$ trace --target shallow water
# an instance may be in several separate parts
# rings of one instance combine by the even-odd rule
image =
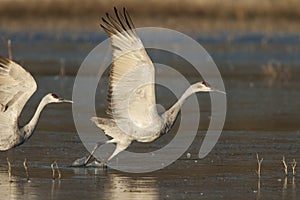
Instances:
[[[285,177],[281,160],[284,154],[289,164],[293,159],[300,160],[299,154],[300,130],[299,122],[300,92],[300,35],[278,35],[221,33],[213,35],[199,35],[191,34],[191,36],[202,44],[215,60],[223,77],[227,93],[228,107],[225,128],[217,144],[211,153],[203,159],[197,159],[199,148],[209,121],[210,103],[208,95],[197,95],[200,105],[202,118],[197,136],[188,151],[178,160],[169,166],[156,172],[141,174],[129,174],[110,169],[106,170],[91,168],[73,168],[69,166],[74,160],[88,153],[77,135],[72,116],[72,106],[68,104],[49,105],[43,113],[34,135],[22,146],[0,154],[0,190],[1,198],[10,199],[18,199],[22,198],[39,199],[46,197],[50,199],[156,199],[254,199],[298,199],[297,190],[299,175]],[[0,31],[1,35],[13,40],[13,55],[15,59],[26,66],[36,78],[39,86],[38,90],[28,103],[19,121],[23,125],[33,113],[40,98],[45,94],[53,91],[65,98],[71,98],[75,75],[81,63],[90,50],[106,37],[101,33],[79,32],[60,32],[50,33],[40,32],[16,33]],[[152,58],[179,69],[192,82],[202,79],[191,72],[187,64],[173,55],[166,54],[161,58],[159,52],[150,51]],[[135,152],[157,149],[167,144],[173,137],[175,133],[171,132],[152,144],[141,144],[135,143],[128,149]],[[106,87],[99,87],[96,96],[96,109],[98,114],[103,114],[106,108]],[[165,97],[168,91],[158,87],[157,102],[167,107],[175,100],[173,95]],[[56,160],[62,173],[62,179],[53,181],[50,164]],[[257,168],[256,153],[264,159],[262,166],[262,177],[259,181],[255,172]],[[30,182],[27,182],[22,163],[24,158],[28,158]],[[8,181],[6,157],[12,162],[12,182]],[[0,53],[5,54],[5,46],[1,44]],[[187,153],[192,154],[189,159]],[[162,76],[167,79],[171,77]]]

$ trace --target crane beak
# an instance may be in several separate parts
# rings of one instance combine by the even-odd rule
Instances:
[[[212,91],[221,93],[226,95],[226,92],[215,89],[212,89]]]
[[[60,98],[59,101],[59,102],[66,103],[73,103],[73,101],[71,100],[64,99]]]

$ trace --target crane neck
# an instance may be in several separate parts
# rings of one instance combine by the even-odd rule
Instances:
[[[21,130],[22,131],[20,132],[24,134],[24,138],[25,140],[29,139],[32,135],[35,128],[39,119],[41,113],[45,106],[49,103],[45,97],[40,101],[40,102],[32,118],[29,122],[29,123],[24,126]]]
[[[181,108],[186,99],[194,93],[195,93],[193,89],[192,90],[192,86],[190,86],[190,87],[186,89],[186,90],[183,94],[178,100],[171,108],[172,110],[172,107],[179,107],[179,109]]]
[[[170,130],[174,123],[183,104],[188,97],[194,93],[195,93],[191,86],[183,93],[183,94],[173,106],[165,112],[162,116],[164,118],[165,128],[164,132],[166,133],[167,132]]]

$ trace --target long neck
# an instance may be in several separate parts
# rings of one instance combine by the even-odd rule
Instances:
[[[23,132],[25,140],[29,138],[32,135],[35,128],[39,119],[39,117],[41,113],[45,106],[49,103],[46,99],[47,98],[43,98],[40,102],[35,113],[32,118],[29,122],[29,123],[24,126],[21,130],[21,132]]]
[[[183,104],[188,97],[194,93],[194,92],[192,88],[193,87],[189,87],[178,100],[172,107],[165,112],[162,116],[164,118],[165,124],[165,128],[164,132],[168,132],[169,130],[173,125]]]

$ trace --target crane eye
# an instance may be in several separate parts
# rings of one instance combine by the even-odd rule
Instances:
[[[52,93],[52,97],[57,99],[58,97],[56,94]]]
[[[207,82],[203,81],[202,84],[206,86],[207,88],[208,86]]]

